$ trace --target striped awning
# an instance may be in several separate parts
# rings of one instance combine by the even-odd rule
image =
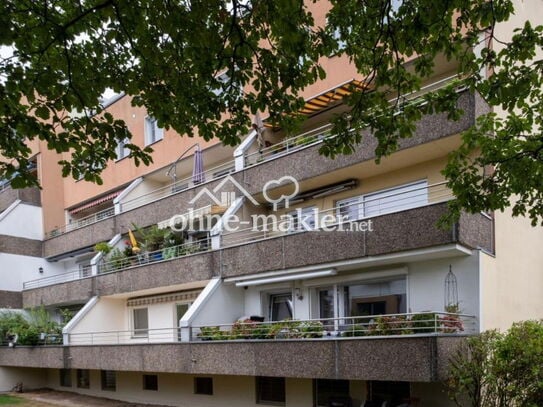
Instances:
[[[311,116],[319,113],[327,109],[343,99],[345,97],[351,95],[355,91],[363,90],[366,86],[360,81],[352,79],[307,100],[304,106],[299,112],[307,116]]]
[[[114,192],[95,199],[82,205],[70,210],[69,211],[70,214],[76,214],[90,208],[101,204],[112,200],[120,194],[121,190]]]
[[[198,296],[202,290],[192,290],[194,291],[189,291],[170,293],[152,296],[128,299],[127,304],[128,307],[135,306],[150,305],[155,304],[171,302],[193,302]]]
[[[307,99],[303,108],[297,113],[310,117],[320,113],[332,107],[343,100],[347,96],[351,95],[355,91],[362,90],[368,87],[363,82],[353,79],[351,79],[336,86],[322,93]],[[268,128],[275,128],[271,123],[265,121],[264,126]]]

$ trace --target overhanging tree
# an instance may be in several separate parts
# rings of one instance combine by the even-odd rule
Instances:
[[[198,134],[206,139],[216,137],[228,144],[236,144],[247,131],[254,111],[268,109],[271,121],[289,129],[297,123],[296,114],[304,102],[298,95],[303,88],[325,76],[318,59],[334,54],[347,54],[368,85],[347,100],[352,108],[349,114],[334,119],[336,137],[325,140],[320,153],[330,156],[352,153],[360,140],[361,129],[369,128],[378,140],[377,159],[394,152],[400,139],[412,136],[416,121],[426,114],[443,112],[455,120],[463,113],[457,107],[457,83],[426,95],[416,103],[402,103],[401,95],[419,90],[423,81],[433,75],[435,58],[441,56],[457,61],[462,85],[480,93],[490,106],[507,112],[502,118],[493,113],[481,116],[475,126],[463,135],[464,145],[452,155],[444,174],[457,198],[451,205],[451,220],[463,208],[472,211],[503,209],[512,202],[514,214],[529,214],[534,224],[543,222],[543,206],[542,63],[535,54],[543,48],[542,28],[525,24],[499,53],[493,50],[500,39],[493,34],[496,25],[509,19],[514,9],[511,0],[407,0],[331,0],[326,27],[318,27],[303,0],[218,1],[92,0],[75,2],[64,0],[40,2],[13,0],[4,2],[0,16],[0,42],[14,52],[1,61],[0,152],[7,160],[0,165],[0,172],[13,177],[13,186],[31,185],[35,181],[27,170],[29,152],[24,139],[45,139],[51,149],[70,153],[69,159],[61,162],[63,173],[100,183],[100,171],[115,154],[115,146],[131,136],[124,123],[102,112],[100,98],[106,88],[132,95],[134,105],[145,106],[163,127],[171,127],[183,135]],[[127,144],[136,163],[151,161],[150,150]],[[480,72],[493,72],[487,77]],[[405,62],[416,55],[411,64]]]

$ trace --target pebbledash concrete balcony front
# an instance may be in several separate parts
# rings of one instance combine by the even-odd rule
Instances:
[[[194,205],[189,202],[205,187],[212,190],[224,180],[219,178],[198,186],[174,193],[170,195],[117,214],[112,214],[103,219],[97,219],[92,223],[49,238],[44,243],[44,254],[48,259],[108,240],[118,233],[124,233],[129,225],[134,222],[143,227],[158,223],[175,215],[186,212]],[[291,152],[283,152],[269,155],[259,162],[248,164],[242,169],[229,175],[250,194],[260,194],[266,182],[288,175],[293,177],[300,182],[358,164],[375,159],[376,139],[369,134],[365,134],[362,142],[353,155],[339,156],[334,159],[326,158],[318,153],[322,141],[318,140],[301,148],[295,149]],[[465,113],[459,121],[449,121],[444,114],[425,116],[417,125],[413,138],[399,140],[399,150],[404,150],[442,139],[459,133],[473,126],[477,116],[487,111],[487,106],[478,96],[465,91],[459,97],[458,105]],[[221,192],[235,192],[235,186],[227,182],[221,189]]]
[[[0,347],[0,366],[63,369],[86,369],[197,374],[212,374],[306,378],[348,379],[353,380],[383,380],[429,382],[441,381],[446,378],[449,358],[466,339],[462,335],[401,336],[304,340],[276,340],[172,343],[166,344],[99,345],[79,346]]]
[[[453,228],[441,229],[436,226],[438,221],[447,211],[447,203],[443,202],[379,216],[372,218],[373,231],[310,231],[290,234],[247,242],[233,246],[130,267],[122,270],[91,276],[76,280],[23,291],[23,304],[27,307],[85,301],[95,295],[102,296],[207,280],[213,277],[229,278],[263,272],[313,266],[357,259],[375,258],[396,253],[460,245],[467,251],[480,248],[493,252],[493,220],[484,214],[469,215],[464,213]]]
[[[6,185],[0,186],[0,213],[6,209],[12,204],[16,201],[19,200],[25,203],[36,205],[41,205],[41,193],[39,188],[35,187],[31,188],[18,189],[14,189],[8,184],[4,184]]]

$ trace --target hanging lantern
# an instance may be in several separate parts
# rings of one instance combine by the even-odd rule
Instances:
[[[452,271],[452,267],[453,266],[449,265],[449,270],[446,276],[445,281],[444,300],[445,298],[445,310],[448,312],[459,313],[458,305],[459,307],[458,298],[458,292],[457,279],[455,275]]]

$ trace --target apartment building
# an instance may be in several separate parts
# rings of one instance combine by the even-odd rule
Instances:
[[[403,140],[397,152],[375,164],[375,140],[367,133],[354,154],[329,160],[317,152],[324,138],[331,137],[330,118],[346,109],[342,99],[361,79],[344,58],[332,57],[326,64],[328,77],[305,90],[307,120],[297,135],[264,126],[248,134],[237,148],[180,136],[160,128],[144,109],[133,108],[127,95],[112,99],[107,111],[127,122],[137,144],[154,146],[154,163],[148,168],[135,167],[120,146],[117,159],[104,171],[103,186],[57,177],[55,154],[35,144],[35,168],[44,189],[13,190],[6,182],[0,189],[0,308],[44,307],[54,315],[67,308],[75,312],[59,337],[43,337],[41,346],[0,346],[0,390],[8,390],[21,381],[26,388],[45,387],[122,400],[178,406],[271,405],[300,406],[449,406],[441,382],[446,378],[449,356],[466,337],[491,328],[506,328],[514,321],[543,316],[542,230],[506,213],[465,214],[449,229],[436,226],[452,197],[441,174],[449,152],[460,146],[460,134],[489,108],[478,96],[458,87],[459,103],[465,114],[459,121],[450,121],[443,115],[428,115],[418,123],[414,138]],[[455,64],[442,62],[420,93],[442,87],[454,76]],[[510,24],[499,28],[506,33],[531,13],[527,5]],[[106,243],[110,251],[96,251],[97,243]]]

